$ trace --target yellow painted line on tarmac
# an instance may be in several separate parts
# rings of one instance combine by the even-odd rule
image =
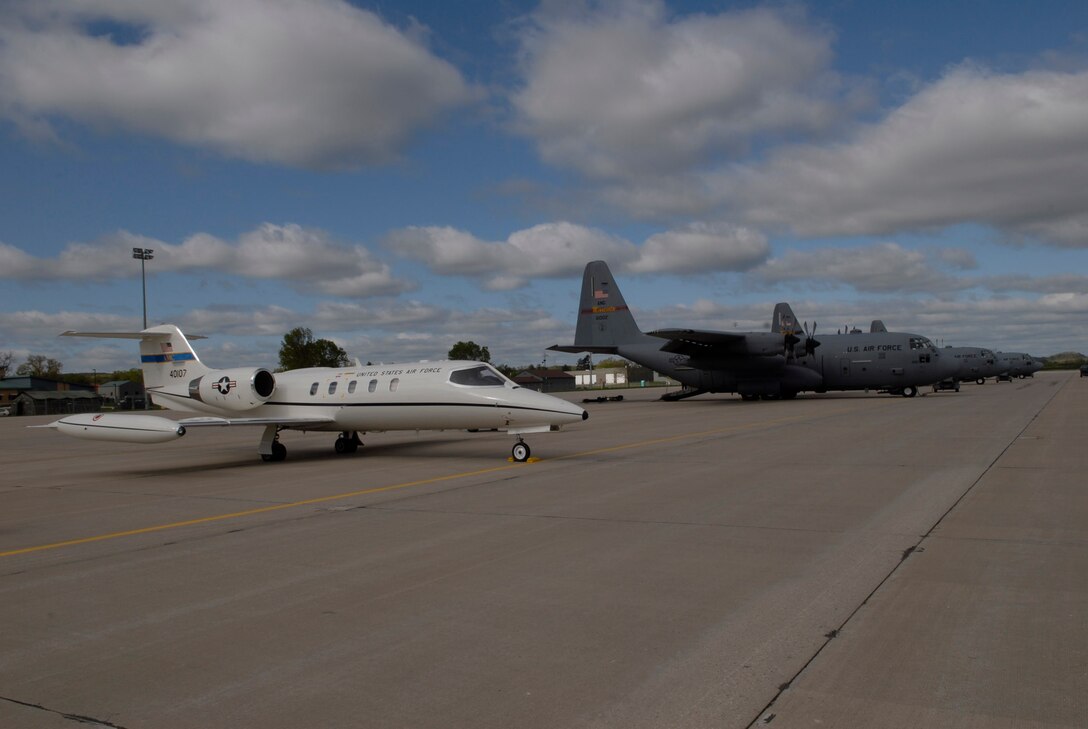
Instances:
[[[296,501],[229,513],[92,536],[1,552],[0,558],[114,539],[239,518],[370,494],[385,492],[485,474],[508,469],[514,467],[510,465],[443,476],[391,485]]]
[[[453,474],[325,496],[175,522],[91,536],[0,552],[0,558],[9,557],[104,541],[241,518],[333,501],[483,475],[525,466],[527,464],[516,463],[479,470]],[[574,454],[540,460],[547,461],[569,460],[582,457],[704,437],[777,426],[806,419],[808,416],[791,416],[772,420],[686,433],[601,448]],[[844,408],[832,414],[848,410]]]

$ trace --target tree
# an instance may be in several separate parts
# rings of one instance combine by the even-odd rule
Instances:
[[[346,352],[332,341],[325,339],[314,339],[312,331],[304,327],[297,327],[284,335],[283,341],[279,350],[280,371],[310,367],[340,367],[348,365],[350,361]]]
[[[0,352],[0,379],[7,377],[8,372],[11,367],[14,357],[14,353],[10,351]]]
[[[45,355],[38,355],[32,354],[27,357],[26,362],[17,368],[16,374],[22,376],[30,376],[56,379],[61,375],[62,364],[58,360],[46,357]]]
[[[624,368],[630,363],[625,359],[617,357],[611,357],[603,360],[597,363],[596,367],[597,369],[618,368]]]
[[[518,368],[504,364],[500,364],[495,367],[505,376],[511,379],[515,377],[526,368]]]
[[[460,340],[449,350],[448,359],[455,360],[468,360],[486,362],[490,362],[490,354],[487,347],[482,347],[471,341],[465,342]]]

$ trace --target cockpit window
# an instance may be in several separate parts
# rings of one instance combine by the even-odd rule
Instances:
[[[910,346],[912,350],[927,349],[933,349],[932,343],[926,337],[910,337]]]
[[[505,385],[506,381],[502,375],[490,367],[485,365],[456,370],[450,374],[449,381],[454,384],[471,387],[501,387]]]

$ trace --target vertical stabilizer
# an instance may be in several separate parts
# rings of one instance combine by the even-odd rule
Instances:
[[[140,348],[140,356],[145,385],[148,390],[157,390],[185,385],[192,379],[206,373],[207,369],[201,362],[187,339],[177,326],[171,325],[161,325],[141,331]]]
[[[784,302],[780,302],[775,306],[772,317],[772,332],[784,334],[796,334],[801,331],[801,327],[789,304]]]
[[[605,261],[594,261],[587,264],[584,272],[576,330],[575,345],[585,347],[614,347],[638,342],[643,337]]]
[[[140,360],[145,389],[154,397],[155,392],[168,392],[188,397],[188,382],[209,372],[198,358],[187,339],[177,326],[164,324],[136,332],[86,332],[66,331],[62,336],[139,340]]]

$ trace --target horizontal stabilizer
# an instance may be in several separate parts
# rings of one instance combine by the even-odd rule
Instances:
[[[84,332],[69,330],[62,333],[60,336],[66,336],[96,338],[119,339],[146,340],[154,340],[168,341],[172,335],[172,332],[166,331],[151,331],[149,330],[137,332]],[[187,340],[193,340],[206,339],[207,337],[203,335],[186,335]]]

